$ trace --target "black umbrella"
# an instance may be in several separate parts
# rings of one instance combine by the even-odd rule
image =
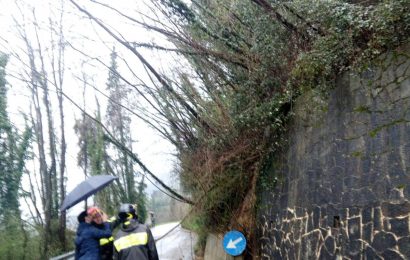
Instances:
[[[60,209],[62,211],[67,209],[73,206],[79,202],[86,199],[90,196],[94,194],[98,191],[102,189],[112,182],[114,180],[119,178],[114,176],[108,175],[96,175],[98,176],[93,176],[82,182],[73,189],[65,198]]]

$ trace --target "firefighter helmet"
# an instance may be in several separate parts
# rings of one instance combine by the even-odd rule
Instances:
[[[132,219],[130,218],[135,218],[136,220],[137,216],[136,209],[135,205],[131,204],[122,204],[120,207],[118,215],[119,219],[123,220]]]

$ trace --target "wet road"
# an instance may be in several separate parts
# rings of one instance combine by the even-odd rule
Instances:
[[[181,227],[178,222],[174,222],[157,226],[151,229],[154,237],[157,240],[156,245],[160,260],[194,260],[194,247],[197,240],[196,234],[182,228]]]

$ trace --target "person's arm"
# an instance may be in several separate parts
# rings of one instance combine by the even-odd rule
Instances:
[[[147,227],[148,238],[148,242],[147,246],[148,248],[148,252],[149,260],[159,260],[159,259],[156,247],[154,238],[149,228]]]
[[[91,230],[91,236],[96,239],[105,238],[112,236],[112,232],[108,224],[106,225],[104,225],[104,229],[102,229],[92,226],[90,232]]]
[[[111,230],[113,230],[121,224],[121,220],[119,218],[115,217],[112,217],[110,218],[105,222],[109,224]]]

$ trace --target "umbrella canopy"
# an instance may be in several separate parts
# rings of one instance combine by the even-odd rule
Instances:
[[[114,176],[108,175],[96,175],[98,176],[93,176],[82,182],[73,189],[65,198],[60,209],[62,211],[67,209],[73,206],[79,202],[86,199],[90,196],[94,194],[105,187],[113,181],[119,178]]]

